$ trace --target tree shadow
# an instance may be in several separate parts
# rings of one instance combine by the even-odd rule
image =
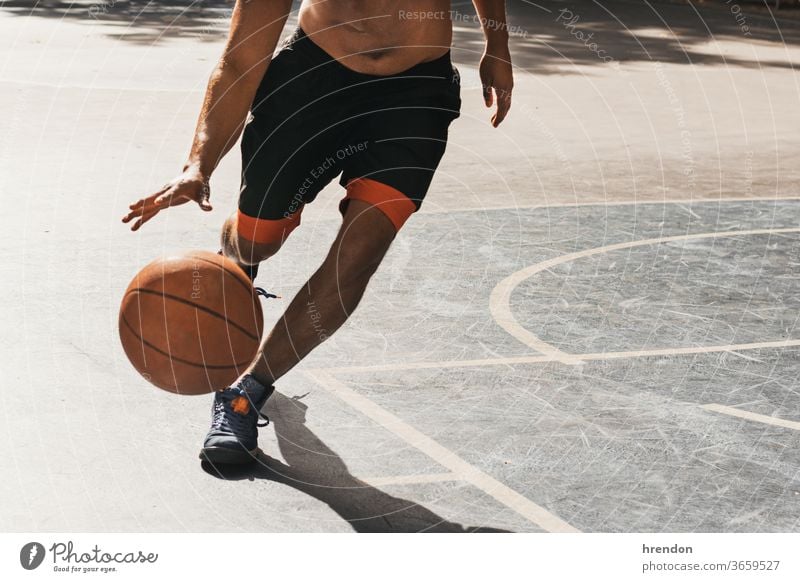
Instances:
[[[719,41],[773,43],[777,46],[800,44],[800,22],[773,19],[768,13],[731,12],[730,6],[721,0],[711,6],[649,0],[636,3],[625,0],[522,0],[508,3],[510,42],[513,64],[535,74],[562,74],[577,73],[576,66],[593,66],[606,67],[621,63],[656,62],[695,65],[723,65],[756,68],[766,67],[793,68],[800,65],[786,60],[759,60],[757,56],[726,55],[709,42]],[[483,47],[483,35],[474,22],[474,12],[469,1],[459,0],[453,3],[454,19],[454,54],[459,62],[476,65]],[[746,11],[745,5],[741,0],[737,6]]]
[[[800,41],[800,22],[774,18],[764,7],[759,11],[744,0],[727,4],[722,0],[698,4],[701,0],[680,3],[673,0],[568,0],[512,0],[508,5],[512,55],[516,65],[534,73],[576,73],[575,66],[608,66],[615,63],[656,61],[670,63],[792,68],[798,65],[785,60],[765,61],[738,55],[725,55],[708,43],[715,40],[797,45]],[[233,0],[0,0],[0,10],[19,15],[81,21],[89,25],[105,25],[105,34],[124,41],[150,45],[181,37],[204,41],[219,41],[227,32]],[[483,37],[471,0],[456,0],[451,4],[454,21],[454,59],[463,64],[476,65],[483,49]],[[295,25],[299,1],[295,0],[287,31]]]
[[[233,0],[0,0],[0,9],[21,16],[50,18],[80,22],[89,25],[106,25],[105,34],[110,37],[138,44],[151,45],[166,41],[172,38],[189,38],[199,41],[218,41],[226,36],[229,27],[231,12],[234,4]]]
[[[201,468],[211,475],[226,480],[242,480],[265,479],[286,485],[322,501],[349,523],[356,532],[442,532],[457,533],[480,532],[506,532],[502,529],[468,526],[448,521],[427,508],[412,501],[393,496],[374,487],[352,475],[343,460],[308,428],[305,421],[306,405],[298,398],[288,398],[275,391],[269,401],[267,411],[273,423],[281,452],[286,464],[259,451],[257,462],[245,467],[230,467],[214,466],[204,461]]]

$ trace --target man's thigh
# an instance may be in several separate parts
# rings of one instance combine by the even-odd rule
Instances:
[[[239,200],[238,227],[240,236],[257,243],[270,243],[283,240],[299,223],[304,205],[311,202],[323,188],[341,172],[335,155],[346,127],[329,112],[331,88],[324,73],[315,69],[302,53],[284,49],[272,60],[254,100],[251,117],[245,127],[242,138],[242,183]]]
[[[348,189],[342,209],[354,198],[369,202],[381,209],[399,229],[413,212],[419,209],[428,191],[434,174],[445,152],[450,123],[460,115],[460,87],[457,74],[450,61],[448,54],[435,61],[421,64],[401,74],[375,80],[370,88],[374,97],[355,122],[352,131],[357,145],[348,147],[354,153],[346,159],[340,183]]]

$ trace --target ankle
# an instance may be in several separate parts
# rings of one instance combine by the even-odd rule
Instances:
[[[244,374],[241,378],[243,379],[247,378],[250,381],[254,382],[263,387],[267,388],[273,385],[275,381],[269,374],[265,374],[257,369],[253,369]]]
[[[250,373],[244,373],[234,384],[233,386],[245,391],[251,399],[255,401],[260,399],[269,392],[272,386],[271,382],[266,382],[256,377]]]

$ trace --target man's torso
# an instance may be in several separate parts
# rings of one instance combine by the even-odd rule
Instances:
[[[416,64],[434,60],[448,51],[452,40],[452,29],[449,0],[304,0],[300,10],[299,24],[317,45],[350,69],[363,73],[375,75],[391,75],[408,69]]]

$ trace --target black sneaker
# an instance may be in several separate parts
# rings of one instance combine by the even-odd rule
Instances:
[[[230,387],[216,393],[212,409],[212,419],[210,429],[206,436],[200,457],[212,464],[240,464],[252,462],[258,449],[258,428],[269,425],[269,419],[260,410],[274,390],[272,386],[264,387],[249,377],[245,377]],[[259,423],[259,418],[265,421]]]

